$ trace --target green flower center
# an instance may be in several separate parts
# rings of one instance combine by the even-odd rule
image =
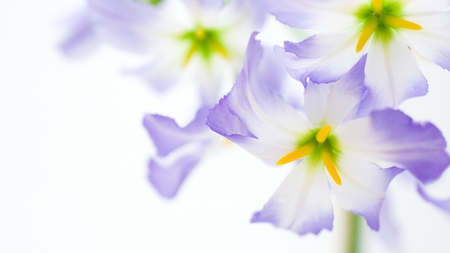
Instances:
[[[160,3],[164,1],[162,0],[138,0],[139,2],[143,2],[148,3],[154,6],[156,6],[160,4]]]
[[[356,48],[356,52],[360,52],[373,34],[376,38],[386,42],[392,38],[393,32],[396,29],[400,28],[414,30],[419,30],[423,28],[420,25],[406,20],[402,18],[402,6],[399,1],[381,0],[372,0],[371,4],[363,5],[356,13],[357,19],[364,23]]]
[[[199,54],[205,61],[209,61],[215,53],[227,59],[231,57],[229,53],[222,42],[220,31],[211,29],[206,29],[202,27],[198,26],[193,30],[186,32],[179,37],[182,41],[186,41],[190,44],[188,51],[185,56],[183,64],[186,65],[195,54]]]
[[[298,142],[297,148],[293,151],[284,156],[277,161],[277,165],[282,165],[302,158],[308,156],[308,160],[313,166],[320,162],[322,162],[335,183],[340,186],[342,183],[341,179],[336,168],[336,162],[338,158],[339,149],[338,148],[338,142],[336,137],[330,134],[332,130],[331,126],[327,125],[319,129],[312,130],[310,135],[307,136]]]

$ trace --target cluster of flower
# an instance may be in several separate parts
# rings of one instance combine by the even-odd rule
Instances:
[[[438,180],[450,163],[450,158],[446,151],[446,143],[440,131],[430,123],[416,123],[409,117],[395,108],[408,98],[427,94],[427,81],[420,69],[413,52],[432,61],[444,69],[450,69],[450,7],[448,0],[433,0],[433,4],[420,0],[228,0],[88,0],[87,10],[73,24],[71,36],[62,43],[62,49],[69,54],[88,48],[102,41],[109,42],[123,50],[145,52],[151,56],[151,62],[137,73],[161,92],[189,78],[195,81],[202,100],[195,119],[185,127],[179,127],[173,119],[161,115],[149,114],[144,117],[144,123],[159,153],[149,162],[149,180],[162,196],[169,198],[174,196],[188,174],[204,156],[207,151],[223,142],[223,136],[270,164],[279,165],[295,162],[294,168],[260,212],[253,215],[252,222],[268,222],[299,234],[318,233],[323,229],[332,229],[333,209],[330,192],[340,207],[364,217],[369,227],[375,230],[379,229],[379,213],[389,184],[394,177],[404,171],[413,175],[420,185]],[[295,28],[314,31],[313,35],[300,42],[285,42],[284,47],[276,46],[274,52],[280,61],[274,61],[271,52],[265,51],[256,37],[268,15],[273,15],[280,22]],[[304,87],[304,94],[298,94],[298,100],[305,99],[301,108],[283,98],[283,86],[291,77]],[[419,186],[419,192],[425,200],[449,211],[450,201],[436,201]],[[226,80],[237,77],[231,91],[220,100],[222,90],[232,87]]]

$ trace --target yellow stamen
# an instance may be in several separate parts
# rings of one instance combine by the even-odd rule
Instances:
[[[383,7],[382,0],[372,0],[372,10],[376,13],[380,13],[382,11]]]
[[[185,67],[188,63],[194,54],[198,49],[198,46],[194,44],[194,45],[191,46],[183,62],[183,66]]]
[[[299,159],[304,157],[308,155],[314,151],[316,147],[316,143],[313,141],[312,141],[301,147],[286,155],[277,161],[276,165],[282,165]]]
[[[204,30],[200,28],[199,28],[195,30],[195,35],[197,39],[202,40],[206,37],[206,34]]]
[[[356,47],[356,51],[357,53],[361,51],[365,45],[376,29],[378,25],[378,20],[375,18],[371,18],[366,25],[361,34],[357,43]]]
[[[340,186],[342,185],[342,182],[340,177],[334,165],[333,160],[329,151],[328,148],[324,147],[321,150],[321,157],[324,164],[328,172],[336,184]]]
[[[382,19],[385,24],[391,27],[399,28],[403,28],[413,30],[421,30],[422,28],[421,26],[415,23],[405,20],[401,18],[389,15],[384,15]]]
[[[220,44],[218,43],[211,43],[211,45],[210,45],[213,51],[214,51],[223,56],[224,58],[229,59],[230,59],[230,56],[226,49]]]
[[[317,142],[322,143],[326,140],[328,136],[332,129],[333,128],[329,125],[328,125],[324,127],[316,134],[316,138]]]
[[[223,146],[227,147],[231,147],[233,144],[233,142],[228,139],[225,139],[223,142]]]

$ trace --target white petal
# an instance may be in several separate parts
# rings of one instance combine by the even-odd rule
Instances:
[[[398,36],[394,34],[388,44],[379,40],[372,40],[367,58],[365,70],[366,76],[366,80],[365,84],[369,91],[369,95],[362,104],[364,114],[367,114],[371,110],[389,107],[395,107],[408,98],[425,95],[427,92],[427,82],[420,69],[413,55],[407,46],[402,42]]]
[[[341,123],[345,119],[346,119],[359,103],[364,90],[364,59],[362,59],[349,72],[335,83],[323,84],[308,83],[305,93],[305,110],[310,124],[314,127],[321,127],[325,125],[331,125],[333,128]]]
[[[434,62],[443,68],[450,70],[450,12],[432,12],[434,13],[411,15],[406,16],[405,19],[420,25],[423,29],[419,30],[412,30],[402,29],[398,31],[403,40],[407,43],[410,48],[418,53]]]
[[[345,156],[345,154],[338,158],[338,172],[342,181],[342,186],[332,183],[330,184],[333,192],[339,204],[343,209],[352,211],[357,214],[362,215],[366,220],[369,226],[373,229],[378,230],[379,226],[379,214],[386,190],[392,178],[403,170],[401,170],[396,168],[382,169],[378,166],[365,162],[365,161],[353,159]],[[329,182],[332,182],[331,177]]]
[[[264,207],[263,210],[254,215],[252,222],[269,222],[274,224],[275,226],[295,231],[300,234],[304,234],[310,232],[318,234],[323,228],[331,230],[333,218],[334,218],[328,185],[325,172],[322,168],[308,168],[306,162],[302,162],[289,174]]]

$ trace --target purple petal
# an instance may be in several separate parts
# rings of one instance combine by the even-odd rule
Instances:
[[[179,127],[173,119],[164,116],[153,114],[149,114],[144,117],[143,123],[154,143],[158,151],[158,155],[165,156],[177,148],[190,142],[195,141],[199,141],[209,139],[211,135],[211,133],[205,123],[208,110],[207,108],[201,108],[198,112],[194,120],[190,124],[185,127]]]
[[[227,95],[219,101],[219,103],[212,109],[211,109],[208,115],[206,124],[214,131],[223,136],[233,141],[240,137],[248,137],[255,138],[248,130],[245,126],[238,118],[229,111],[227,102]]]
[[[174,197],[177,193],[181,185],[185,180],[188,175],[195,166],[196,166],[203,156],[205,149],[201,152],[197,151],[195,152],[191,152],[177,160],[173,162],[168,165],[164,165],[156,160],[155,159],[151,159],[148,166],[148,178],[151,183],[159,193],[162,196],[166,198],[170,198]]]
[[[417,189],[419,193],[422,197],[425,200],[430,203],[447,212],[450,212],[450,198],[446,199],[437,199],[429,195],[422,186],[418,185],[417,188]]]
[[[95,32],[93,23],[91,21],[88,16],[88,14],[85,10],[84,12],[80,13],[74,17],[69,22],[66,29],[70,31],[67,38],[61,42],[59,46],[63,53],[70,57],[86,55],[86,54],[91,52],[99,43],[99,39]]]
[[[157,15],[156,9],[152,5],[131,0],[89,0],[88,3],[90,18],[95,24],[96,32],[106,41],[122,49],[133,52],[141,53],[146,52],[149,48],[149,44],[148,33],[145,32],[145,27],[156,19]]]
[[[444,138],[441,133],[435,126],[430,123],[416,123],[409,117],[400,111],[389,109],[374,112],[368,117],[351,121],[339,127],[336,132],[341,148],[347,153],[355,157],[375,163],[381,162],[394,165],[400,168],[405,169],[412,173],[415,177],[423,183],[428,183],[433,181],[440,177],[450,163],[450,156],[445,152],[446,143]]]
[[[357,42],[354,30],[346,30],[339,32],[327,32],[314,35],[298,43],[289,42],[285,42],[284,46],[284,50],[278,47],[276,51],[283,61],[288,71],[293,78],[302,82],[306,85],[306,79],[309,77],[312,82],[319,83],[327,83],[336,81],[353,67],[361,58],[364,54],[364,50],[358,53],[353,52]]]

